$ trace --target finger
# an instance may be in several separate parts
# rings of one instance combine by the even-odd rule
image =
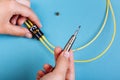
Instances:
[[[20,16],[17,21],[17,23],[20,27],[26,20],[26,17],[24,17]]]
[[[18,15],[14,15],[11,19],[10,22],[14,25],[16,25],[17,20],[19,16]]]
[[[40,78],[42,77],[38,76],[37,75],[36,80],[40,80]]]
[[[53,69],[54,68],[50,65],[48,64],[45,64],[44,67],[45,72],[48,73],[52,71]]]
[[[32,35],[29,31],[29,30],[23,27],[13,25],[9,24],[4,28],[6,28],[4,32],[6,34],[17,36],[21,36],[29,38],[32,38]]]
[[[55,62],[62,51],[63,50],[59,47],[56,47],[54,51],[55,60]]]
[[[39,20],[35,14],[30,8],[16,2],[17,7],[16,5],[15,7],[17,8],[14,8],[14,13],[16,14],[20,14],[20,15],[28,18],[39,27],[41,27],[40,21]]]
[[[70,52],[69,65],[69,66],[66,77],[68,80],[75,80],[75,76],[74,67],[74,63],[73,52],[71,50]]]
[[[38,70],[37,79],[39,79],[45,75],[44,71],[40,70],[39,72]]]
[[[64,51],[64,52],[61,53],[57,60],[55,69],[54,70],[55,72],[61,74],[59,75],[65,76],[68,68],[69,62],[68,64],[69,60],[68,61],[69,57],[69,53]]]

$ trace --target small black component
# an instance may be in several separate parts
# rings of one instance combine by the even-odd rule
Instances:
[[[44,35],[42,31],[35,25],[30,28],[29,29],[30,31],[33,35],[34,36],[38,39],[42,37]]]
[[[61,14],[59,12],[55,12],[55,15],[58,16]]]
[[[38,26],[33,23],[31,22],[33,21],[28,20],[27,19],[25,23],[28,29],[32,34],[33,36],[34,37],[38,39],[39,39],[44,35],[42,31],[38,28]]]

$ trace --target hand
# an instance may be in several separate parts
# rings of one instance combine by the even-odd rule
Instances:
[[[56,47],[54,53],[55,57],[56,65],[54,69],[51,65],[47,64],[44,65],[44,71],[40,70],[37,75],[37,80],[74,80],[74,65],[73,54],[71,50],[70,53],[63,51],[62,53],[62,49],[58,47],[57,49]]]
[[[41,24],[40,24],[38,19],[34,12],[27,6],[30,6],[30,3],[26,0],[26,2],[24,2],[28,4],[25,4],[24,4],[20,2],[24,0],[15,1],[17,0],[0,0],[0,17],[1,15],[0,20],[0,34],[7,34],[17,36],[24,36],[29,38],[33,37],[32,36],[28,29],[21,27],[21,26],[24,22],[26,19],[27,18],[31,20],[33,22],[39,27],[41,27]],[[16,17],[17,16],[19,17]]]

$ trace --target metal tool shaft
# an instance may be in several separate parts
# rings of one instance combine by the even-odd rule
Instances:
[[[76,39],[76,37],[80,29],[80,25],[77,30],[75,32],[71,37],[67,43],[64,48],[64,50],[69,52]]]

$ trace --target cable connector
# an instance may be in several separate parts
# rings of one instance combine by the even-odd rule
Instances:
[[[33,35],[34,36],[38,39],[40,38],[44,35],[42,31],[39,29],[37,25],[33,24],[30,20],[26,20],[25,23],[27,27],[29,30]]]

